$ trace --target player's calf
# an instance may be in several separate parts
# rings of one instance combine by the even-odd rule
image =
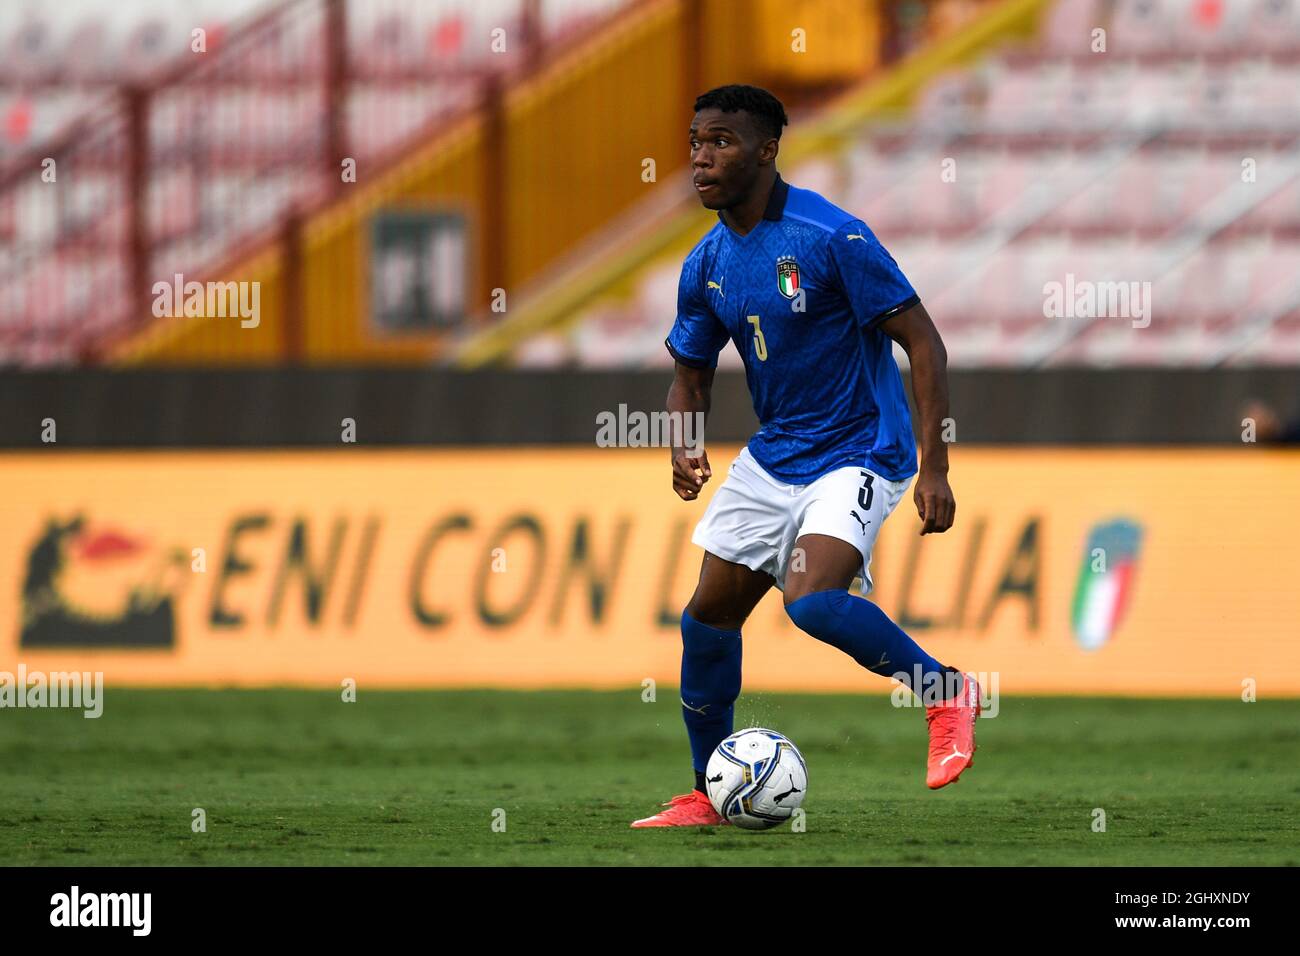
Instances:
[[[974,759],[974,722],[979,713],[979,688],[973,677],[941,664],[926,653],[874,603],[839,589],[809,593],[787,605],[787,614],[803,631],[849,654],[862,666],[879,675],[894,677],[917,693],[938,696],[938,701],[925,700],[930,737],[926,785],[935,790],[956,780]],[[919,678],[919,686],[912,685]]]
[[[741,688],[741,636],[739,630],[722,629],[698,621],[688,612],[683,613],[681,620],[683,647],[681,670],[681,699],[683,719],[689,736],[696,779],[696,789],[703,791],[703,772],[716,746],[733,731],[734,705]]]
[[[925,686],[954,669],[945,667],[925,652],[874,603],[842,589],[834,589],[805,595],[787,605],[786,610],[792,621],[806,633],[845,652],[866,669],[886,677],[895,677],[910,686],[915,674],[920,674]]]
[[[688,608],[681,617],[683,648],[681,671],[681,696],[682,712],[691,747],[696,786],[691,792],[672,798],[660,812],[631,823],[634,828],[720,825],[727,822],[717,814],[705,792],[704,772],[710,757],[720,742],[732,733],[735,703],[741,687],[741,638],[739,630],[716,627],[695,619]]]

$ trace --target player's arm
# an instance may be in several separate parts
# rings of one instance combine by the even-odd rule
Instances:
[[[709,409],[718,353],[728,340],[727,331],[709,307],[705,294],[705,265],[698,253],[700,245],[684,261],[678,289],[677,317],[664,343],[675,362],[674,380],[669,390],[666,406],[672,422],[682,426],[673,428],[672,464],[674,489],[684,501],[694,500],[705,482],[712,476],[703,444],[703,423]]]
[[[666,405],[671,421],[685,423],[705,420],[710,407],[712,387],[715,371],[712,367],[696,368],[678,361],[675,365],[675,376],[668,393]],[[695,429],[686,434],[684,429],[673,428],[672,466],[674,491],[685,501],[696,499],[702,486],[711,476],[709,462],[701,441],[703,436]],[[684,439],[693,436],[697,442],[693,447],[685,446]]]
[[[884,320],[878,328],[903,347],[910,360],[912,390],[920,421],[921,462],[914,497],[923,524],[921,534],[944,532],[952,526],[955,515],[955,500],[947,477],[949,468],[947,444],[942,439],[943,424],[950,414],[946,368],[947,353],[938,330],[922,304],[918,302],[905,310]]]

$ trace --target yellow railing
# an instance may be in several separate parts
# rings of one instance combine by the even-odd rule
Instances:
[[[688,158],[685,135],[695,94],[726,82],[752,82],[780,89],[863,77],[874,68],[879,28],[876,0],[754,0],[738,27],[735,0],[658,0],[632,5],[606,27],[565,51],[550,50],[535,72],[392,167],[368,179],[364,167],[335,204],[218,275],[200,277],[261,283],[261,322],[255,329],[225,318],[164,318],[151,321],[109,353],[116,364],[218,364],[426,362],[446,353],[451,343],[443,332],[384,333],[371,326],[369,225],[377,212],[394,209],[455,210],[466,220],[470,253],[465,282],[471,312],[483,329],[458,356],[469,367],[498,360],[534,329],[551,326],[640,267],[648,257],[699,234],[700,214],[687,210],[616,256],[599,250],[580,268],[581,278],[556,293],[542,293],[575,253],[648,200],[676,187]],[[930,74],[1029,20],[1045,0],[1013,0],[968,31],[853,98],[827,118],[845,128],[924,82]],[[785,156],[814,150],[838,128],[823,122],[792,138]],[[504,292],[506,318],[488,309]]]
[[[1001,40],[1031,35],[1051,0],[1008,0],[964,29],[917,52],[884,75],[848,92],[810,124],[799,127],[782,140],[782,162],[790,163],[839,148],[874,117],[906,107],[920,90],[937,75],[980,56]],[[454,361],[461,367],[474,368],[502,361],[525,339],[543,329],[561,328],[580,317],[583,308],[597,298],[625,290],[637,272],[662,255],[682,256],[715,222],[714,214],[700,210],[693,197],[686,197],[678,214],[661,226],[613,254],[587,264],[581,272],[564,283],[541,291],[518,311],[467,341],[459,350]]]

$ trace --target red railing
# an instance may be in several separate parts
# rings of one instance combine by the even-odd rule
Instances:
[[[199,52],[187,51],[152,75],[119,86],[55,137],[18,155],[0,170],[0,364],[39,365],[93,362],[103,343],[128,333],[148,318],[154,282],[170,282],[176,273],[201,281],[262,244],[293,235],[300,217],[330,201],[340,186],[343,160],[387,162],[400,155],[401,147],[487,101],[502,77],[540,63],[548,37],[571,30],[574,23],[548,20],[543,0],[516,0],[496,25],[465,0],[439,0],[413,5],[405,0],[283,0]],[[589,20],[626,0],[593,0],[583,9]],[[509,39],[503,53],[489,47],[494,25]]]

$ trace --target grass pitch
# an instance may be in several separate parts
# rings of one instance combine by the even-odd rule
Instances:
[[[689,786],[689,758],[675,694],[661,688],[657,703],[641,703],[639,688],[623,692],[366,692],[343,704],[336,691],[109,691],[102,718],[88,721],[77,711],[0,711],[0,858],[10,865],[360,865],[779,864],[1297,865],[1300,861],[1295,808],[1300,799],[1300,701],[1259,702],[1071,698],[1003,699],[997,718],[980,720],[976,765],[956,784],[936,793],[924,788],[925,727],[920,709],[894,709],[886,697],[748,694],[737,704],[737,726],[768,725],[793,737],[810,764],[806,832],[717,830],[631,831],[627,824]],[[206,811],[206,833],[190,827],[196,807]],[[1093,832],[1094,808],[1105,810],[1106,832]],[[497,809],[505,810],[505,832],[491,828]]]

